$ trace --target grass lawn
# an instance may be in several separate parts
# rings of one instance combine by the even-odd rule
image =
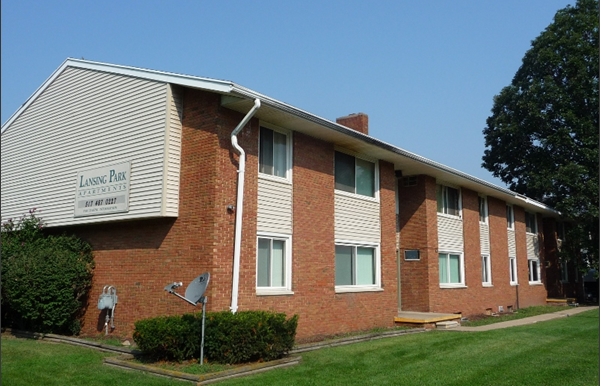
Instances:
[[[568,317],[525,326],[481,332],[435,331],[342,346],[304,353],[302,363],[295,367],[274,370],[253,376],[223,382],[219,385],[400,385],[599,385],[599,310],[593,310]],[[138,373],[115,369],[102,364],[102,358],[109,354],[67,345],[2,337],[2,385],[105,385],[109,384],[130,385],[183,385],[179,382]]]
[[[528,317],[567,310],[573,308],[569,306],[535,306],[531,307],[523,308],[511,313],[496,314],[498,316],[487,316],[477,319],[460,322],[462,326],[473,327],[492,324],[512,320],[520,319]]]

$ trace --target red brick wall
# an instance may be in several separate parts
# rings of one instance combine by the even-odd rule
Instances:
[[[299,315],[298,340],[303,341],[323,336],[392,325],[396,309],[395,214],[393,210],[382,210],[382,243],[381,247],[383,292],[335,294],[334,196],[334,148],[332,144],[298,133],[293,133],[293,184],[292,289],[295,295],[255,296],[256,268],[255,236],[243,254],[245,282],[241,282],[240,309],[265,309]],[[393,165],[381,162],[380,167],[380,179],[381,185],[380,198],[382,207],[395,208]],[[249,164],[255,165],[247,169],[247,183],[256,185],[258,172],[256,154],[249,145]],[[249,202],[254,202],[256,214],[256,186],[255,193],[247,192]],[[256,221],[253,225],[256,231]]]
[[[352,114],[344,117],[337,118],[336,121],[337,123],[367,135],[369,130],[368,121],[368,115],[361,113]]]
[[[430,302],[429,289],[431,280],[432,260],[437,264],[438,259],[436,251],[437,245],[436,202],[435,181],[432,177],[421,175],[417,177],[417,185],[404,187],[401,179],[399,183],[399,217],[401,264],[401,309],[406,310],[427,312],[430,308]],[[404,261],[404,250],[420,250],[420,261]],[[434,186],[434,194],[431,193]],[[438,283],[438,276],[435,281]]]
[[[467,189],[462,189],[462,216],[463,222],[465,281],[466,288],[440,288],[438,274],[437,228],[436,195],[436,184],[433,178],[420,176],[417,187],[399,187],[400,221],[400,241],[402,250],[424,248],[427,244],[435,246],[427,253],[422,252],[422,259],[418,262],[402,261],[402,309],[406,311],[422,311],[452,313],[460,312],[465,316],[487,313],[487,308],[496,313],[501,305],[504,309],[546,304],[546,291],[544,285],[529,285],[524,214],[523,208],[515,207],[518,275],[519,286],[510,286],[509,281],[509,262],[505,202],[488,197],[491,258],[492,286],[486,287],[481,284],[481,255],[479,221],[478,193]]]
[[[93,286],[82,332],[88,335],[103,334],[104,314],[95,307],[103,286],[109,284],[117,288],[119,300],[115,310],[115,329],[110,335],[131,337],[135,320],[161,315],[200,311],[163,290],[166,285],[174,281],[183,281],[185,286],[177,292],[183,293],[187,284],[206,270],[212,274],[207,293],[209,311],[229,310],[231,295],[235,214],[227,210],[228,205],[236,205],[238,155],[231,146],[230,133],[244,115],[221,107],[220,96],[196,90],[185,90],[182,137],[182,156],[179,215],[177,219],[153,219],[75,227],[67,229],[90,241],[94,249],[96,264]],[[334,290],[335,269],[334,238],[334,145],[297,133],[293,133],[293,257],[292,287],[294,296],[257,296],[255,288],[256,276],[256,229],[258,170],[258,120],[253,118],[237,137],[246,152],[246,166],[238,310],[265,309],[300,315],[297,338],[301,341],[339,333],[392,325],[396,310],[395,213],[394,172],[392,164],[380,162],[382,230],[381,258],[383,292],[336,294]]]
[[[518,299],[520,308],[546,304],[546,300],[547,296],[544,284],[529,284],[528,262],[526,240],[525,212],[524,209],[518,206],[514,206],[516,241],[516,247],[518,271]],[[541,275],[544,275],[544,254],[540,252],[541,258]],[[544,252],[544,242],[541,242],[541,252]],[[543,277],[540,283],[544,283],[545,278]],[[537,227],[542,230],[540,222]]]
[[[104,285],[115,285],[120,300],[115,309],[115,329],[113,334],[119,336],[132,336],[134,321],[160,315],[178,314],[200,310],[163,291],[164,286],[174,281],[182,281],[185,286],[178,291],[183,294],[186,284],[205,271],[211,272],[211,283],[207,289],[208,310],[228,309],[230,305],[233,249],[234,214],[227,212],[227,205],[235,205],[237,155],[232,152],[229,134],[242,118],[241,114],[221,108],[219,96],[194,90],[186,90],[184,101],[184,115],[183,119],[179,215],[177,219],[140,220],[127,222],[85,226],[69,229],[90,242],[94,249],[96,267],[89,306],[84,319],[83,334],[95,334],[103,331],[104,314],[96,309],[96,302]],[[249,136],[240,135],[242,143]],[[254,216],[251,209],[244,216]],[[255,120],[249,126],[258,126]]]

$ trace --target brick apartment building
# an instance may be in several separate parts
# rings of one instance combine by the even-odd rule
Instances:
[[[196,311],[193,307],[164,292],[164,286],[176,280],[187,283],[205,271],[211,273],[207,307],[208,311],[264,309],[299,315],[298,340],[393,325],[399,311],[480,314],[545,304],[548,296],[566,298],[569,279],[557,256],[557,211],[533,200],[380,141],[368,135],[368,116],[355,113],[332,122],[230,82],[68,58],[2,127],[2,220],[19,217],[35,206],[51,231],[75,233],[92,244],[96,263],[93,288],[84,321],[83,334],[98,334],[104,331],[105,313],[95,306],[105,284],[117,288],[114,336],[131,336],[134,322],[142,318]]]

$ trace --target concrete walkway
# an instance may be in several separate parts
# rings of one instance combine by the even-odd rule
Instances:
[[[443,331],[486,331],[517,326],[532,324],[544,321],[546,321],[566,317],[590,310],[599,309],[599,306],[580,306],[557,312],[539,315],[515,320],[513,320],[474,327],[467,327],[461,326],[440,330]]]

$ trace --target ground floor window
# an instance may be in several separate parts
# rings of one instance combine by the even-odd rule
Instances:
[[[291,290],[290,279],[291,281],[291,257],[290,259],[291,244],[289,236],[272,236],[260,235],[257,239],[257,292],[269,292],[287,290]]]
[[[439,278],[441,286],[464,286],[464,278],[463,255],[460,253],[439,253]]]
[[[532,283],[540,283],[540,261],[537,259],[529,259],[528,261],[529,275],[529,282]]]
[[[491,279],[491,273],[490,256],[488,255],[483,255],[481,256],[482,266],[482,284],[485,285],[490,285],[492,284]]]
[[[380,272],[379,249],[376,245],[345,244],[339,244],[337,243],[335,247],[335,284],[337,290],[350,289],[354,289],[358,290],[362,289],[377,288],[380,286]]]
[[[510,284],[514,285],[518,285],[517,272],[517,262],[516,257],[510,256],[509,259],[510,279]]]
[[[561,264],[561,281],[565,283],[569,282],[568,269],[568,262],[564,260],[562,260],[560,264]]]

